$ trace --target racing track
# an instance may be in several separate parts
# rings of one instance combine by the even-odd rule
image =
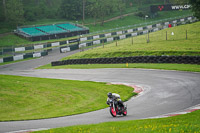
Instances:
[[[128,115],[125,117],[121,117],[113,118],[109,113],[108,108],[96,111],[83,114],[64,117],[48,119],[38,120],[22,121],[4,122],[0,122],[0,133],[23,130],[63,127],[72,125],[85,124],[97,123],[111,121],[131,120],[148,118],[183,110],[187,108],[195,105],[200,104],[200,73],[185,72],[177,71],[156,70],[134,69],[81,69],[45,70],[36,70],[33,68],[58,60],[67,55],[72,54],[79,51],[70,52],[63,54],[59,54],[55,51],[49,55],[42,58],[3,66],[0,66],[0,74],[17,75],[35,77],[78,80],[88,81],[107,82],[113,82],[128,83],[143,86],[145,90],[143,95],[133,98],[127,102],[128,106]]]

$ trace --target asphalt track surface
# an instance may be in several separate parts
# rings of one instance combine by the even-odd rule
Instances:
[[[141,85],[144,89],[143,94],[139,96],[133,98],[126,102],[128,106],[128,115],[125,117],[119,117],[113,118],[110,114],[108,108],[100,110],[82,114],[76,115],[57,118],[37,120],[22,121],[0,122],[0,133],[16,131],[25,130],[46,128],[44,129],[63,127],[74,125],[87,124],[91,124],[112,121],[133,120],[140,119],[144,119],[174,112],[180,111],[195,105],[200,104],[200,73],[187,72],[177,71],[155,70],[137,69],[79,69],[39,70],[33,69],[41,65],[47,64],[53,61],[59,60],[61,58],[74,53],[79,52],[77,51],[61,54],[59,54],[58,50],[56,50],[47,56],[37,59],[1,66],[0,67],[0,74],[15,75],[34,77],[50,78],[59,79],[65,79],[87,81],[105,82],[122,83],[128,83],[134,85]]]

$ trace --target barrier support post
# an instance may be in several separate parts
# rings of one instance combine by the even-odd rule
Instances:
[[[133,44],[133,36],[132,38],[132,46]]]
[[[4,56],[4,48],[2,46],[2,59]]]
[[[187,39],[187,29],[186,31],[186,41]]]

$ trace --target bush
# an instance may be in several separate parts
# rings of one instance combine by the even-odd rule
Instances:
[[[135,14],[135,16],[142,17],[142,18],[145,17],[144,13],[143,12],[139,12]]]

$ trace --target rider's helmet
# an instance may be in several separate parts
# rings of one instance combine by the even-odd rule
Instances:
[[[112,98],[112,93],[110,92],[106,95],[110,98]]]

